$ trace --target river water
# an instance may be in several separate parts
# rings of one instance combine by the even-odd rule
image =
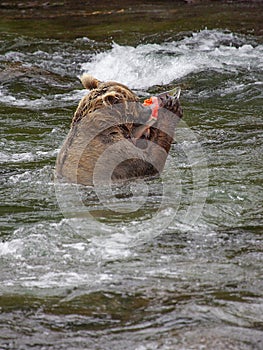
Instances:
[[[234,30],[228,22],[220,27],[211,25],[213,16],[208,17],[209,27],[188,23],[187,31],[166,23],[163,30],[153,28],[151,33],[142,26],[124,39],[119,33],[126,30],[122,21],[120,31],[107,27],[98,13],[89,16],[97,26],[90,36],[72,21],[64,32],[57,29],[53,34],[48,25],[46,37],[33,22],[22,24],[16,19],[9,19],[2,25],[0,58],[1,176],[0,305],[0,349],[237,349],[263,349],[262,229],[263,225],[262,188],[263,135],[262,91],[263,44],[259,31],[253,32],[250,26]],[[87,71],[102,80],[116,80],[131,87],[142,99],[177,86],[182,87],[181,100],[184,110],[184,119],[178,127],[168,161],[161,178],[146,182],[134,183],[115,189],[110,208],[93,194],[95,189],[54,183],[54,169],[57,153],[68,132],[72,116],[80,98],[85,94],[77,77]],[[71,202],[79,199],[88,216],[80,218],[67,208]],[[199,9],[197,5],[186,9],[195,15]],[[149,10],[148,6],[137,13],[140,18]],[[128,18],[133,17],[135,10],[129,9]],[[105,37],[105,25],[112,34]]]

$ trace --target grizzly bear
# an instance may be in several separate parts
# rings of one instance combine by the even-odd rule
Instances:
[[[124,85],[113,81],[102,82],[85,73],[81,78],[83,86],[90,91],[80,102],[73,117],[69,133],[58,155],[56,165],[56,177],[67,182],[89,185],[96,183],[124,181],[136,178],[145,178],[158,176],[162,171],[173,140],[176,124],[182,116],[182,109],[179,102],[179,93],[173,95],[166,93],[153,97],[141,103],[137,95]]]

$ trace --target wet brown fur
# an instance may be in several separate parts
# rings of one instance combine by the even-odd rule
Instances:
[[[150,145],[143,138],[132,144],[131,137],[134,129],[149,119],[151,111],[139,103],[139,98],[128,88],[124,85],[114,82],[101,83],[90,75],[84,75],[81,79],[84,87],[91,90],[80,102],[72,120],[70,131],[58,155],[56,166],[56,176],[66,181],[86,185],[94,185],[94,168],[102,178],[107,177],[107,169],[115,169],[110,176],[113,181],[141,177],[155,176],[160,173],[163,167],[173,139],[173,134],[178,118],[172,117],[161,110],[158,118],[158,122],[155,128],[151,127],[149,135]],[[103,161],[98,161],[110,145],[115,147],[109,158]],[[179,117],[181,113],[180,105],[176,106]],[[118,164],[115,168],[114,164]]]

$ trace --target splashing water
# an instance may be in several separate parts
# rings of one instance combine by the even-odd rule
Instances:
[[[85,338],[87,330],[95,337],[113,338],[118,333],[125,335],[128,347],[134,348],[136,334],[153,339],[148,348],[158,348],[158,336],[168,334],[164,349],[176,348],[174,333],[192,340],[186,344],[186,348],[194,348],[194,341],[200,341],[199,331],[205,344],[214,343],[220,350],[233,344],[233,349],[246,349],[246,344],[260,346],[261,339],[262,305],[261,273],[262,259],[262,162],[263,146],[261,113],[263,46],[250,37],[217,30],[204,30],[158,44],[141,44],[135,47],[113,43],[111,48],[99,51],[89,48],[85,51],[78,49],[82,38],[66,44],[58,41],[30,42],[28,38],[18,39],[0,52],[0,63],[6,68],[1,74],[4,83],[0,88],[1,128],[2,132],[0,158],[2,167],[1,186],[2,209],[0,250],[1,268],[1,320],[5,326],[0,332],[18,338],[20,326],[26,344],[26,328],[32,333],[34,329],[42,346],[46,342],[40,335],[47,331],[58,348],[57,330]],[[122,216],[109,212],[96,198],[90,188],[75,187],[84,203],[106,226],[82,223],[81,218],[64,217],[57,203],[53,175],[56,154],[69,129],[71,118],[79,100],[86,93],[75,78],[85,71],[102,80],[116,80],[136,90],[141,97],[181,84],[185,124],[181,124],[161,181],[153,180],[144,206],[132,214]],[[162,197],[163,184],[167,185],[166,204],[157,226],[173,217],[176,199],[177,214],[166,226],[161,235],[153,235],[135,245],[131,233],[136,233],[136,226],[145,227],[145,236],[157,228],[146,224],[159,207]],[[193,178],[196,169],[201,170],[207,165],[210,184],[200,188],[200,198],[206,198],[205,205],[197,221],[191,223],[192,208],[199,204],[194,195],[195,188]],[[129,187],[119,189],[119,203],[126,204],[131,200]],[[139,199],[140,190],[133,193],[133,200]],[[192,156],[199,148],[199,162]],[[189,131],[196,137],[186,139]]]

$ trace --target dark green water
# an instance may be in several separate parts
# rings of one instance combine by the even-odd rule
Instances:
[[[0,63],[1,172],[0,295],[0,349],[179,349],[263,349],[262,229],[263,225],[262,188],[263,134],[262,103],[262,2],[235,4],[202,2],[198,5],[189,5],[179,2],[130,2],[84,6],[81,2],[41,6],[21,4],[19,10],[7,2],[1,6]],[[110,211],[103,202],[95,200],[94,190],[54,184],[53,171],[57,153],[69,129],[70,122],[79,100],[84,94],[77,77],[85,71],[103,80],[113,79],[128,85],[143,98],[178,85],[182,88],[181,101],[184,108],[184,120],[179,126],[167,165],[161,178],[148,182],[124,186],[111,201],[118,210]],[[67,205],[76,199],[76,192],[92,215],[76,219]]]

